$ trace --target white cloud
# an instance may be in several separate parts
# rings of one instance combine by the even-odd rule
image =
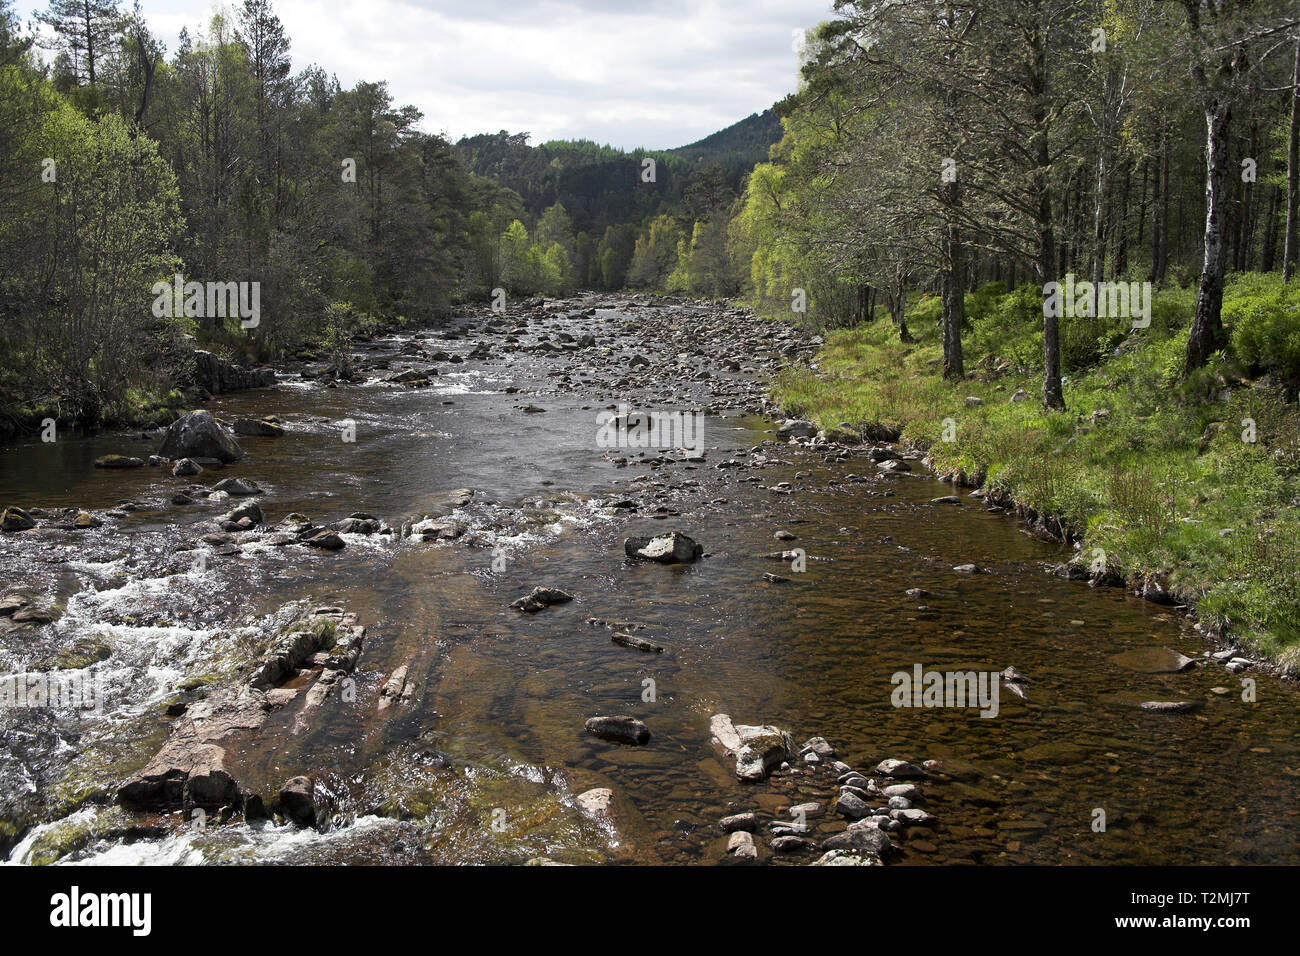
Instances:
[[[623,147],[664,148],[686,144],[770,105],[795,88],[798,64],[791,42],[792,30],[805,29],[830,16],[831,0],[609,0],[381,0],[323,5],[317,0],[273,0],[290,38],[295,71],[314,62],[349,86],[360,80],[386,80],[397,104],[413,104],[426,115],[422,127],[454,137],[498,130],[530,131],[536,143],[555,138],[584,138]],[[182,24],[194,32],[214,9],[205,0],[144,0],[142,7],[151,27],[173,51]]]

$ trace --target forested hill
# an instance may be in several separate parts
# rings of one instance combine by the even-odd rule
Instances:
[[[519,193],[526,212],[534,220],[548,207],[560,202],[571,218],[574,230],[600,235],[607,226],[641,222],[648,216],[681,205],[692,182],[706,175],[737,193],[742,187],[745,175],[758,163],[768,160],[770,147],[784,135],[779,119],[769,108],[686,146],[661,150],[638,149],[627,151],[587,140],[553,140],[531,147],[528,132],[484,134],[463,138],[455,147],[470,171]],[[654,159],[654,182],[645,182],[643,174],[645,159]],[[643,189],[630,189],[629,184],[647,186]]]
[[[768,160],[770,147],[781,140],[784,131],[779,117],[770,109],[750,116],[696,142],[669,151],[697,164],[719,163],[729,170],[737,169],[746,174],[755,164]]]

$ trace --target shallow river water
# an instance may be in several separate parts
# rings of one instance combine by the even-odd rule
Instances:
[[[509,351],[440,368],[431,388],[409,389],[372,380],[332,388],[286,376],[277,387],[217,397],[208,407],[221,417],[278,415],[288,432],[280,438],[241,438],[245,461],[186,480],[154,467],[119,472],[90,467],[100,454],[150,455],[157,443],[106,434],[0,448],[0,505],[88,509],[106,517],[102,528],[78,532],[43,530],[0,536],[0,593],[19,590],[54,605],[57,622],[0,636],[0,667],[22,672],[88,635],[112,648],[96,667],[115,689],[104,714],[57,727],[30,713],[2,713],[5,799],[29,810],[35,822],[12,847],[11,862],[27,862],[54,828],[85,825],[92,837],[71,842],[63,862],[519,862],[539,856],[570,862],[715,863],[727,858],[718,818],[747,809],[779,821],[792,803],[834,797],[833,787],[778,772],[764,784],[741,784],[710,744],[710,714],[827,738],[843,762],[867,771],[883,758],[941,761],[919,802],[939,823],[897,835],[890,863],[1300,863],[1300,692],[1259,671],[1256,702],[1242,702],[1240,679],[1215,662],[1172,672],[1164,648],[1197,658],[1212,648],[1174,610],[1049,574],[1067,553],[1030,536],[1021,524],[923,473],[878,476],[872,461],[772,441],[774,422],[745,408],[720,408],[705,420],[703,460],[646,465],[659,455],[596,448],[596,412],[623,397],[597,378],[559,383],[553,369],[573,360]],[[285,707],[232,759],[241,784],[271,796],[288,777],[310,772],[337,794],[338,820],[326,833],[240,823],[197,829],[175,814],[97,829],[116,784],[147,761],[170,729],[160,710],[184,675],[200,674],[239,634],[267,629],[288,606],[341,605],[368,628],[353,701],[332,700],[307,722]],[[295,510],[323,523],[368,511],[394,526],[449,489],[473,489],[473,499],[454,514],[471,530],[452,543],[347,534],[343,551],[249,545],[229,553],[194,546],[232,502],[171,505],[176,490],[234,475],[255,479],[270,523]],[[1019,669],[1027,699],[1003,690],[995,719],[971,709],[893,707],[891,674],[918,665],[942,671]],[[623,538],[680,528],[706,548],[696,563],[671,567],[626,560]],[[620,747],[584,733],[585,718],[616,712],[641,717],[654,735],[646,747]],[[79,779],[90,795],[60,816],[50,810],[65,767],[56,750],[102,755]],[[597,824],[573,808],[573,794],[608,786],[618,795],[614,826]],[[567,589],[576,599],[529,616],[508,606],[538,583]],[[378,711],[381,685],[403,663],[418,684],[412,703]],[[650,655],[611,643],[611,620],[666,648]],[[1147,700],[1195,701],[1192,713],[1153,714],[1136,706]],[[622,313],[546,325],[602,333]],[[787,547],[807,551],[805,572],[764,556]],[[657,362],[664,357],[632,337],[619,340],[612,361],[638,348]],[[399,355],[406,337],[369,344],[369,354]],[[428,765],[430,747],[451,756],[453,770]],[[474,336],[431,343],[465,354]],[[776,857],[763,847],[762,862],[808,862],[809,856]],[[814,840],[844,827],[819,818]],[[961,506],[930,503],[956,492]],[[969,562],[986,573],[954,573]]]

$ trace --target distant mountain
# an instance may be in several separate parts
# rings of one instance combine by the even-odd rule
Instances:
[[[718,162],[729,169],[742,164],[747,172],[757,163],[768,160],[770,147],[784,136],[781,121],[770,108],[760,113],[756,113],[728,127],[691,144],[667,151],[686,158],[692,165]]]

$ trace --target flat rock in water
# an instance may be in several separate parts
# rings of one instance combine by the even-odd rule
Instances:
[[[744,745],[729,716],[725,714],[715,714],[710,719],[710,729],[712,737],[724,751],[732,756]]]
[[[1187,713],[1196,709],[1196,703],[1189,701],[1147,701],[1139,704],[1139,709],[1147,712],[1158,713]]]
[[[244,478],[234,477],[220,480],[213,486],[213,490],[223,492],[232,496],[248,496],[260,494],[262,490],[256,483]]]
[[[779,836],[770,841],[770,845],[774,852],[779,853],[807,852],[817,849],[817,844],[813,841],[802,837],[786,835],[788,836]]]

